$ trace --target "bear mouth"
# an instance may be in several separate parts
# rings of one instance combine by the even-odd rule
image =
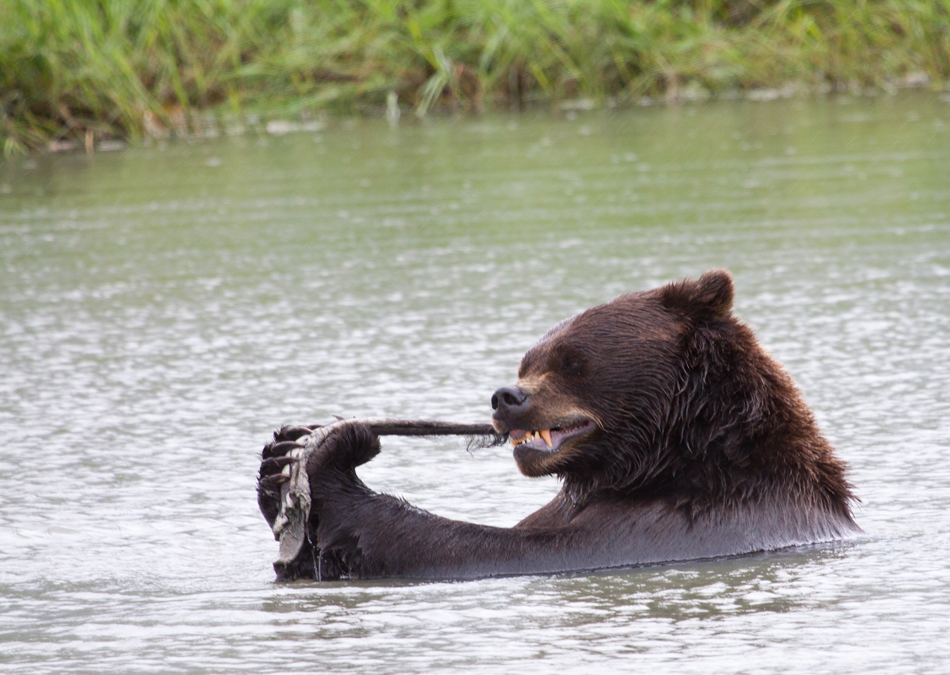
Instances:
[[[509,434],[510,442],[514,448],[529,448],[545,452],[557,452],[565,442],[593,431],[596,425],[591,419],[584,419],[561,425],[539,430],[528,431],[517,429],[510,430]]]

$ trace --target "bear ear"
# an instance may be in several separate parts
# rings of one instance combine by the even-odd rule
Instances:
[[[729,316],[732,307],[734,296],[734,287],[732,277],[725,269],[709,270],[696,281],[686,280],[676,283],[672,283],[661,289],[661,299],[665,306],[682,310],[688,314],[705,314],[720,317]]]

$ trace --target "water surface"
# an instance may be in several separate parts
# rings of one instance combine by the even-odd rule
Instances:
[[[557,117],[547,115],[430,121],[393,128],[375,121],[332,122],[322,132],[223,139],[104,155],[39,157],[0,163],[0,663],[5,673],[217,672],[631,672],[938,672],[950,661],[950,342],[950,101],[912,93],[894,98],[722,103]],[[334,414],[486,421],[493,389],[513,382],[521,354],[553,324],[591,305],[714,267],[730,268],[737,284],[736,312],[796,378],[827,435],[850,466],[866,538],[858,542],[725,560],[598,573],[492,579],[461,583],[374,582],[273,584],[275,544],[256,506],[254,483],[260,447],[281,422],[322,422]],[[558,483],[520,477],[506,448],[466,452],[461,442],[386,440],[383,453],[360,473],[369,485],[446,516],[509,526],[552,497]]]

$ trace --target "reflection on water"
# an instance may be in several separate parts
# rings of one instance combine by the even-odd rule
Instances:
[[[936,97],[911,95],[890,99],[710,104],[558,119],[541,116],[437,121],[391,129],[383,122],[336,122],[324,132],[137,150],[114,155],[33,158],[0,164],[0,502],[0,663],[16,672],[251,672],[325,669],[390,672],[584,672],[650,668],[665,672],[852,671],[935,672],[950,658],[943,635],[950,624],[950,469],[948,463],[950,356],[950,104]],[[331,413],[486,420],[491,391],[514,380],[521,353],[557,321],[614,296],[722,265],[737,278],[737,311],[798,380],[825,430],[852,468],[866,539],[858,543],[691,564],[586,574],[421,584],[397,581],[274,586],[270,566],[277,548],[257,510],[253,491],[258,449],[278,423],[324,421]],[[369,484],[448,516],[508,526],[551,497],[557,483],[521,478],[504,448],[466,452],[461,442],[386,440],[382,455],[361,472]]]

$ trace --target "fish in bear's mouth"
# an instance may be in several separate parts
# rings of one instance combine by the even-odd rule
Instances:
[[[512,446],[516,448],[523,445],[530,448],[547,452],[553,452],[559,449],[566,441],[593,431],[596,425],[592,420],[584,419],[560,426],[553,426],[547,429],[528,431],[517,429],[511,429],[509,435]]]

